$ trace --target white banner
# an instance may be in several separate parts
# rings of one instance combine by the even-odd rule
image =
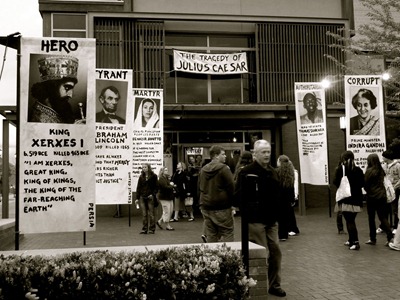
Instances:
[[[133,89],[134,120],[133,125],[133,145],[132,176],[132,187],[134,191],[136,191],[138,179],[141,173],[143,163],[144,164],[149,164],[156,175],[158,175],[159,171],[163,166],[163,89]]]
[[[375,75],[358,75],[350,76],[345,76],[345,100],[346,122],[346,141],[347,149],[353,152],[355,156],[355,161],[357,165],[365,171],[367,164],[367,156],[372,153],[380,155],[386,148],[386,141],[384,115],[384,101],[382,85],[382,77]]]
[[[21,38],[21,56],[20,81],[21,91],[19,107],[20,141],[19,161],[20,165],[19,191],[20,199],[20,233],[70,232],[75,231],[90,231],[95,229],[95,155],[94,151],[95,129],[95,106],[94,101],[95,71],[95,39],[31,38]]]
[[[296,117],[298,144],[300,165],[301,177],[301,182],[316,185],[329,185],[329,173],[327,145],[326,116],[325,91],[320,83],[295,83]]]
[[[131,198],[132,146],[133,121],[132,78],[133,70],[109,69],[96,69],[96,152],[96,204],[131,204]]]
[[[178,71],[201,74],[211,74],[215,75],[236,74],[248,73],[247,56],[245,52],[224,54],[218,54],[196,53],[174,50],[174,70]]]

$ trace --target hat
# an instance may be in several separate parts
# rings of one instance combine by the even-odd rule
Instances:
[[[47,56],[49,57],[44,57],[38,60],[39,71],[40,75],[41,81],[55,80],[65,78],[69,78],[77,80],[78,64],[79,60],[77,58],[69,56]]]

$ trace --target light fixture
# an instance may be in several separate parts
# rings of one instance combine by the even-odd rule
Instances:
[[[234,133],[233,142],[236,143],[237,141],[237,139],[235,135],[235,131]]]
[[[386,72],[382,74],[382,79],[385,80],[385,81],[390,79],[391,77],[390,73],[388,72]]]
[[[346,120],[345,116],[341,116],[339,119],[339,121],[340,129],[345,130],[346,128]]]
[[[331,82],[328,78],[324,78],[321,82],[322,87],[326,89],[327,88],[329,88],[331,86]]]

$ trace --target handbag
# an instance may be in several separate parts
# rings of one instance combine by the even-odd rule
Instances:
[[[345,174],[345,169],[344,165],[342,165],[343,169],[343,176],[341,179],[340,184],[336,192],[336,202],[338,202],[343,199],[346,198],[351,197],[351,193],[350,184],[346,175]]]
[[[193,205],[193,197],[186,197],[184,201],[185,202],[185,206],[189,206]]]
[[[386,174],[384,177],[384,184],[386,192],[387,202],[387,203],[391,203],[396,197],[395,191],[393,186],[390,180]]]

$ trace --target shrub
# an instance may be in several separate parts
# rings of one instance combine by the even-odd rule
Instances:
[[[203,245],[198,246],[175,247],[157,251],[135,252],[112,252],[108,251],[80,252],[55,256],[22,256],[14,255],[8,256],[0,255],[0,299],[23,299],[28,291],[32,289],[37,289],[36,295],[43,299],[83,299],[87,300],[116,299],[166,299],[219,299],[248,299],[249,288],[256,284],[255,280],[246,277],[240,254],[224,245],[212,249]]]

